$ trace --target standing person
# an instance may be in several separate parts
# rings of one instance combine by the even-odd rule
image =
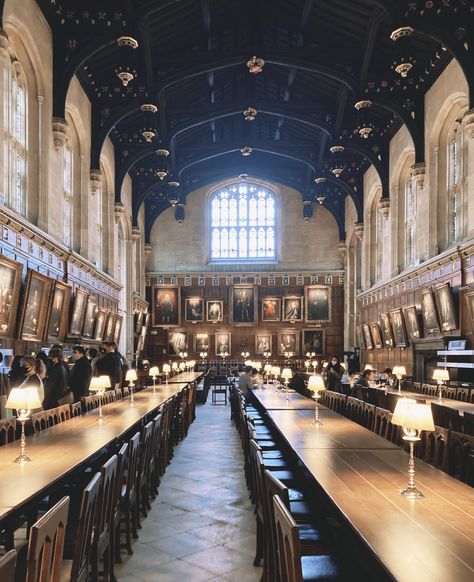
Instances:
[[[44,384],[44,390],[45,396],[43,402],[43,407],[45,410],[57,407],[59,405],[58,401],[66,396],[68,392],[68,375],[63,358],[63,352],[58,348],[52,348],[48,353],[49,366]]]
[[[116,355],[113,342],[106,342],[104,345],[105,352],[103,356],[97,360],[95,365],[98,376],[105,375],[109,376],[112,389],[115,389],[116,385],[121,381],[120,378],[121,370],[119,360]]]
[[[120,383],[118,387],[124,386],[125,382],[126,373],[129,368],[126,358],[119,352],[117,342],[113,342],[115,356],[117,360],[117,364],[119,369],[119,381]]]
[[[344,369],[340,362],[339,357],[335,355],[332,355],[328,365],[326,369],[327,381],[327,389],[333,391],[340,392],[341,386],[341,379],[344,372]]]
[[[13,359],[9,374],[10,386],[11,388],[15,388],[19,386],[23,382],[24,378],[24,371],[21,363],[24,356],[22,355],[15,355]]]
[[[32,356],[23,356],[20,363],[25,373],[24,381],[20,384],[19,388],[24,388],[29,387],[36,388],[41,402],[44,400],[44,388],[41,375],[43,371],[44,363],[40,360],[36,359]]]
[[[92,369],[89,361],[85,354],[85,349],[81,346],[77,345],[72,348],[72,357],[74,361],[74,365],[71,372],[70,379],[70,388],[73,393],[75,402],[80,401],[81,397],[89,395],[89,388],[92,375]]]

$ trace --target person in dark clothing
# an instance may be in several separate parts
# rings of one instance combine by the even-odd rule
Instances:
[[[11,368],[9,374],[10,384],[11,388],[15,388],[19,386],[24,380],[25,375],[25,371],[22,366],[21,362],[24,355],[15,355],[12,362]]]
[[[74,362],[75,362],[71,372],[69,384],[74,396],[74,401],[78,402],[82,396],[87,396],[89,393],[89,388],[92,375],[92,370],[90,362],[85,355],[85,349],[81,346],[77,345],[72,348],[72,355]]]
[[[356,385],[362,386],[362,387],[366,388],[370,387],[370,382],[373,380],[374,372],[372,369],[367,369],[362,373],[356,381]]]
[[[341,386],[341,379],[344,372],[344,368],[340,363],[339,356],[333,355],[330,359],[329,363],[326,369],[327,383],[327,389],[333,391],[340,392]]]
[[[117,384],[121,383],[121,370],[120,361],[116,354],[113,342],[105,342],[105,355],[96,361],[95,367],[98,375],[105,375],[109,376],[112,389],[115,389]]]
[[[68,374],[64,360],[62,350],[53,347],[49,352],[48,359],[50,363],[44,385],[44,389],[45,397],[43,401],[43,408],[47,410],[58,406],[58,400],[67,395],[68,391]]]
[[[299,372],[295,366],[291,368],[293,375],[289,383],[289,388],[305,396],[307,395],[307,391],[306,386],[305,379],[304,375]]]
[[[118,361],[119,371],[120,369],[119,376],[120,380],[119,381],[121,386],[125,385],[125,381],[126,373],[129,368],[126,358],[119,352],[117,342],[112,342],[113,344],[115,355]]]

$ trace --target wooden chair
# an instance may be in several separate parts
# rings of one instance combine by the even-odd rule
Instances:
[[[464,414],[461,420],[463,430],[461,431],[468,435],[474,435],[474,413],[464,412]]]
[[[153,420],[154,424],[154,428],[152,436],[152,455],[150,460],[149,473],[149,490],[152,498],[155,498],[158,492],[160,481],[160,472],[159,470],[160,460],[161,432],[162,426],[163,416],[160,412]]]
[[[363,423],[363,415],[365,404],[362,400],[352,397],[348,397],[346,407],[346,415],[349,419],[362,425]]]
[[[374,420],[374,425],[372,430],[378,435],[386,438],[387,431],[392,419],[392,413],[388,410],[377,407],[375,411]]]
[[[114,580],[113,569],[113,557],[111,553],[111,544],[113,509],[113,502],[116,480],[116,475],[118,468],[118,460],[117,455],[113,455],[101,468],[102,479],[99,503],[99,509],[94,529],[91,558],[92,568],[92,578],[93,582],[97,582],[99,577],[100,560],[103,560],[104,570],[104,580],[111,582]]]
[[[336,412],[342,415],[346,414],[345,413],[346,408],[346,404],[348,396],[346,394],[340,393],[334,393],[334,394],[332,398],[332,404],[333,408],[332,409]]]
[[[125,482],[121,490],[120,506],[121,514],[121,522],[125,525],[126,542],[125,547],[129,555],[133,554],[131,543],[131,537],[138,538],[138,499],[137,495],[138,475],[138,468],[140,444],[140,433],[138,432],[129,440],[128,457],[128,465],[124,481]]]
[[[413,382],[412,384],[411,391],[422,394],[422,384],[419,382]]]
[[[366,402],[363,410],[362,417],[363,420],[362,425],[366,428],[372,431],[374,426],[375,418],[375,412],[376,408],[375,405]]]
[[[69,405],[70,407],[70,412],[71,418],[77,417],[81,415],[82,415],[82,407],[81,402],[76,402],[74,403]]]
[[[297,525],[291,515],[278,495],[274,495],[273,501],[279,562],[280,580],[287,582],[302,582],[305,580],[310,580],[314,581],[321,580],[327,581],[332,580],[337,580],[341,578],[339,569],[333,558],[329,555],[307,556],[302,555],[301,547]]]
[[[460,430],[461,422],[458,411],[449,407],[438,404],[434,402],[431,402],[431,407],[435,426],[439,426],[447,429],[454,430]]]
[[[474,436],[453,431],[450,433],[448,463],[448,473],[454,477],[474,487]]]
[[[0,558],[0,580],[3,582],[14,582],[15,578],[15,572],[17,557],[17,551],[13,549],[8,551],[5,555]]]
[[[16,417],[8,417],[6,418],[0,419],[0,446],[3,445],[14,442],[16,435]]]
[[[99,397],[96,395],[89,395],[91,396],[81,397],[81,401],[83,412],[89,412],[93,410],[98,407],[99,403]]]
[[[71,417],[71,406],[70,404],[66,404],[58,407],[55,409],[59,419],[59,422],[63,422],[70,419]]]
[[[453,386],[445,386],[444,390],[443,397],[449,399],[456,399],[457,391],[457,387]]]
[[[125,398],[129,396],[130,392],[129,387],[127,386],[125,386],[121,388],[122,393],[122,397]]]
[[[45,411],[40,411],[42,412],[38,412],[31,415],[31,423],[33,430],[34,433],[38,433],[42,430],[46,429],[47,427]]]
[[[462,401],[465,402],[469,402],[470,396],[471,388],[467,387],[463,387],[461,386],[457,388],[456,396],[456,400]]]
[[[423,394],[425,394],[431,396],[437,396],[438,392],[438,386],[434,384],[423,383]]]
[[[66,525],[67,525],[69,502],[69,497],[64,497],[48,511],[32,526],[30,531],[27,555],[27,561],[26,582],[48,581],[53,582],[59,582],[61,574]]]
[[[121,562],[120,545],[120,512],[122,488],[125,480],[125,473],[128,462],[128,443],[124,443],[117,454],[118,458],[118,463],[115,486],[112,504],[112,518],[111,537],[110,541],[111,545],[111,553],[112,559],[116,562]]]
[[[86,582],[89,578],[89,567],[93,537],[93,531],[97,518],[99,508],[99,504],[102,476],[98,471],[85,488],[83,492],[78,524],[75,539],[73,558],[70,564],[66,562],[68,569],[70,582]]]
[[[58,424],[59,424],[60,420],[59,419],[59,415],[57,411],[57,408],[55,408],[44,411],[46,426],[47,428],[52,427]]]
[[[365,402],[368,402],[369,398],[368,388],[357,384],[354,386],[353,393],[353,397]]]
[[[424,459],[424,461],[443,471],[447,471],[448,467],[448,451],[450,432],[447,428],[436,426],[434,431],[423,431],[421,445],[418,449],[417,456]]]
[[[122,393],[122,389],[120,388],[116,388],[115,391],[115,400],[117,401],[121,400],[123,396]]]
[[[152,456],[153,446],[152,439],[154,427],[153,421],[149,421],[143,429],[141,437],[141,452],[139,465],[138,484],[137,491],[139,503],[138,504],[143,516],[147,517],[148,509],[152,509],[149,503],[150,492],[149,487],[149,475],[150,461]]]

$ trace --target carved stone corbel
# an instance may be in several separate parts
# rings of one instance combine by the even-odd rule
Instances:
[[[90,181],[91,193],[93,196],[99,192],[101,188],[102,184],[101,178],[102,176],[101,170],[93,169],[90,173]]]
[[[151,243],[145,243],[144,248],[144,252],[146,256],[148,256],[150,255],[152,251],[152,247]]]
[[[362,223],[355,223],[354,229],[354,233],[357,238],[362,241],[364,233],[364,224]]]
[[[474,107],[466,112],[463,119],[464,131],[466,135],[467,135],[469,139],[473,139],[474,137]]]
[[[415,183],[418,188],[423,189],[425,174],[426,168],[424,162],[420,162],[412,165],[410,177]]]
[[[132,240],[135,241],[139,240],[141,236],[141,232],[139,228],[135,226],[135,227],[132,228]]]
[[[119,202],[115,202],[114,209],[115,223],[118,224],[121,218],[125,213],[125,207],[123,203]]]
[[[66,144],[67,140],[67,133],[68,125],[66,120],[62,118],[53,117],[52,123],[53,139],[56,151],[58,151]]]
[[[346,255],[347,247],[345,242],[340,242],[339,244],[338,242],[337,248],[338,252],[344,257]]]
[[[379,212],[380,212],[384,219],[387,219],[389,215],[390,207],[390,199],[386,198],[381,198],[379,201],[377,208]]]

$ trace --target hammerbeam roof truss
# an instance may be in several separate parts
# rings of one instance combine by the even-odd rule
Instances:
[[[197,187],[243,173],[293,186],[300,194],[300,201],[322,204],[335,215],[343,239],[344,198],[350,195],[362,220],[361,177],[369,165],[373,163],[381,181],[383,196],[388,197],[388,139],[405,123],[413,140],[416,162],[424,162],[423,96],[453,56],[459,61],[468,81],[471,108],[474,103],[474,56],[468,52],[474,44],[474,6],[472,0],[331,0],[242,0],[37,0],[53,32],[54,74],[53,116],[64,117],[66,94],[73,74],[77,74],[92,103],[93,115],[91,169],[98,169],[104,140],[110,136],[116,149],[116,200],[120,201],[122,181],[128,171],[133,181],[134,221],[142,204],[146,204],[147,232],[159,214],[173,202],[184,206],[187,194]],[[253,54],[266,60],[262,73],[250,74],[245,64]],[[136,50],[116,43],[119,36],[132,36],[138,43]],[[390,33],[403,26],[411,33],[393,42]],[[126,87],[118,78],[117,72],[126,70],[134,75]],[[394,70],[402,62],[412,64],[406,78]],[[258,111],[253,121],[245,121],[243,111],[250,106]],[[364,98],[372,105],[356,111],[354,104]],[[157,106],[156,114],[141,111],[143,103]],[[240,151],[245,145],[253,149],[250,157],[243,158]],[[338,179],[332,171],[337,163],[345,169]],[[363,126],[372,129],[366,140],[358,132]],[[343,144],[344,151],[333,154],[330,147]],[[170,152],[166,158],[155,153],[161,148]],[[161,180],[155,172],[165,169],[168,174]],[[144,129],[154,134],[149,142],[143,135]]]

